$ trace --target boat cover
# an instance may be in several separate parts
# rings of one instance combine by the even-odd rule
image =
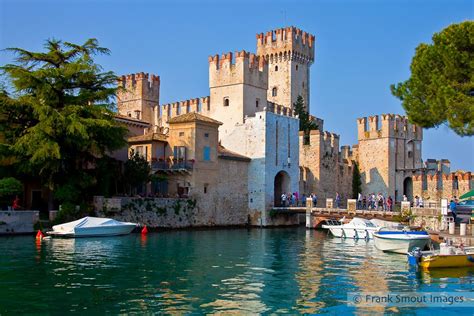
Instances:
[[[89,217],[85,217],[78,220],[58,225],[53,226],[53,231],[57,232],[68,233],[74,233],[75,228],[81,228],[111,226],[120,226],[124,224],[130,224],[128,223],[124,223],[113,219],[107,218]]]

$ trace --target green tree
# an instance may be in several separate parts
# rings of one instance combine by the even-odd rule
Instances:
[[[18,194],[20,194],[23,190],[23,186],[21,182],[15,178],[11,177],[5,177],[7,178],[0,179],[0,209],[5,206],[9,204],[11,198]]]
[[[19,48],[10,48],[6,50],[16,55],[15,63],[0,67],[11,85],[11,94],[4,90],[0,94],[0,135],[4,135],[0,150],[3,157],[9,157],[12,166],[30,176],[39,176],[46,187],[61,201],[75,202],[84,199],[83,192],[95,182],[93,169],[97,160],[111,152],[124,146],[126,130],[115,121],[112,110],[117,78],[112,72],[103,72],[101,67],[93,61],[93,56],[99,54],[109,54],[109,50],[99,46],[96,39],[89,39],[82,45],[48,39],[45,44],[46,52],[34,52]],[[52,207],[52,194],[50,194],[50,207]]]
[[[352,185],[352,198],[357,199],[358,195],[358,194],[362,192],[361,187],[361,177],[359,168],[357,163],[354,162],[353,166]]]
[[[434,34],[432,38],[433,44],[420,44],[417,48],[411,64],[411,76],[407,81],[391,86],[392,94],[401,100],[404,108],[411,122],[426,128],[436,127],[446,122],[450,128],[460,136],[472,136],[474,132],[474,22],[467,21],[462,23],[450,25],[439,33]]]
[[[307,111],[303,97],[299,94],[295,103],[293,103],[293,108],[294,112],[299,118],[299,130],[304,132],[305,142],[306,144],[308,139],[310,131],[318,129],[318,126],[315,121],[311,120],[309,113]]]
[[[134,193],[138,187],[151,180],[151,176],[150,175],[151,169],[150,165],[146,159],[137,152],[131,150],[130,157],[125,163],[124,168],[124,180],[128,190],[130,194]]]

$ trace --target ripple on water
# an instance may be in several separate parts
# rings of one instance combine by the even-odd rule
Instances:
[[[86,311],[91,314],[168,313],[178,314],[227,313],[249,314],[264,313],[312,314],[319,313],[344,314],[356,312],[369,315],[371,310],[356,310],[346,305],[347,291],[464,291],[473,291],[473,271],[469,269],[437,272],[415,272],[407,269],[405,256],[385,254],[375,249],[372,242],[345,240],[328,237],[325,233],[292,228],[261,230],[226,230],[150,233],[144,242],[138,234],[115,238],[81,239],[52,239],[36,245],[32,237],[17,237],[0,240],[0,314],[42,313],[59,314],[65,311]],[[393,310],[381,308],[378,313],[394,313]],[[408,313],[424,313],[407,309]]]

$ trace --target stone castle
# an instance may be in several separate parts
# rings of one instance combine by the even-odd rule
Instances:
[[[203,210],[211,210],[202,224],[240,224],[245,221],[255,225],[279,224],[268,215],[271,208],[280,205],[280,194],[291,192],[316,193],[320,200],[334,197],[337,191],[344,199],[352,197],[352,178],[356,163],[360,171],[363,194],[382,192],[400,201],[403,196],[428,195],[432,198],[456,194],[473,187],[474,182],[471,173],[451,173],[445,160],[434,168],[432,161],[422,162],[422,129],[409,123],[405,117],[388,114],[357,119],[358,145],[340,147],[338,135],[324,131],[324,120],[312,116],[319,128],[306,137],[298,131],[299,122],[293,113],[293,105],[299,95],[305,99],[306,111],[310,111],[310,70],[315,54],[315,36],[294,27],[289,27],[258,34],[256,55],[245,51],[209,56],[209,96],[160,105],[160,80],[158,76],[141,73],[122,76],[119,83],[117,120],[126,124],[130,130],[129,148],[149,159],[154,173],[165,175],[167,180],[148,188],[153,194],[194,196]],[[122,159],[126,159],[129,149],[115,154]]]

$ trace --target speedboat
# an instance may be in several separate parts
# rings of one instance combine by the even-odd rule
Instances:
[[[424,269],[439,268],[451,268],[474,267],[474,247],[459,247],[449,246],[445,243],[440,243],[440,249],[436,251],[422,251],[418,248],[415,249],[407,254],[409,264],[415,266],[419,266]]]
[[[426,247],[431,240],[429,234],[425,231],[417,231],[395,230],[380,229],[379,231],[373,234],[374,238],[375,247],[385,252],[393,252],[397,253],[406,254],[414,248],[418,248],[422,249]]]
[[[349,223],[345,224],[341,221],[331,220],[327,220],[325,225],[322,225],[322,228],[329,230],[333,236],[338,237],[344,238],[363,239],[373,239],[373,233],[379,230],[380,228],[370,221],[362,218],[354,217]]]
[[[59,237],[99,237],[125,235],[131,233],[137,225],[136,223],[122,222],[112,219],[107,218],[85,217],[78,220],[58,225],[53,226],[53,231],[47,232],[48,235]]]

